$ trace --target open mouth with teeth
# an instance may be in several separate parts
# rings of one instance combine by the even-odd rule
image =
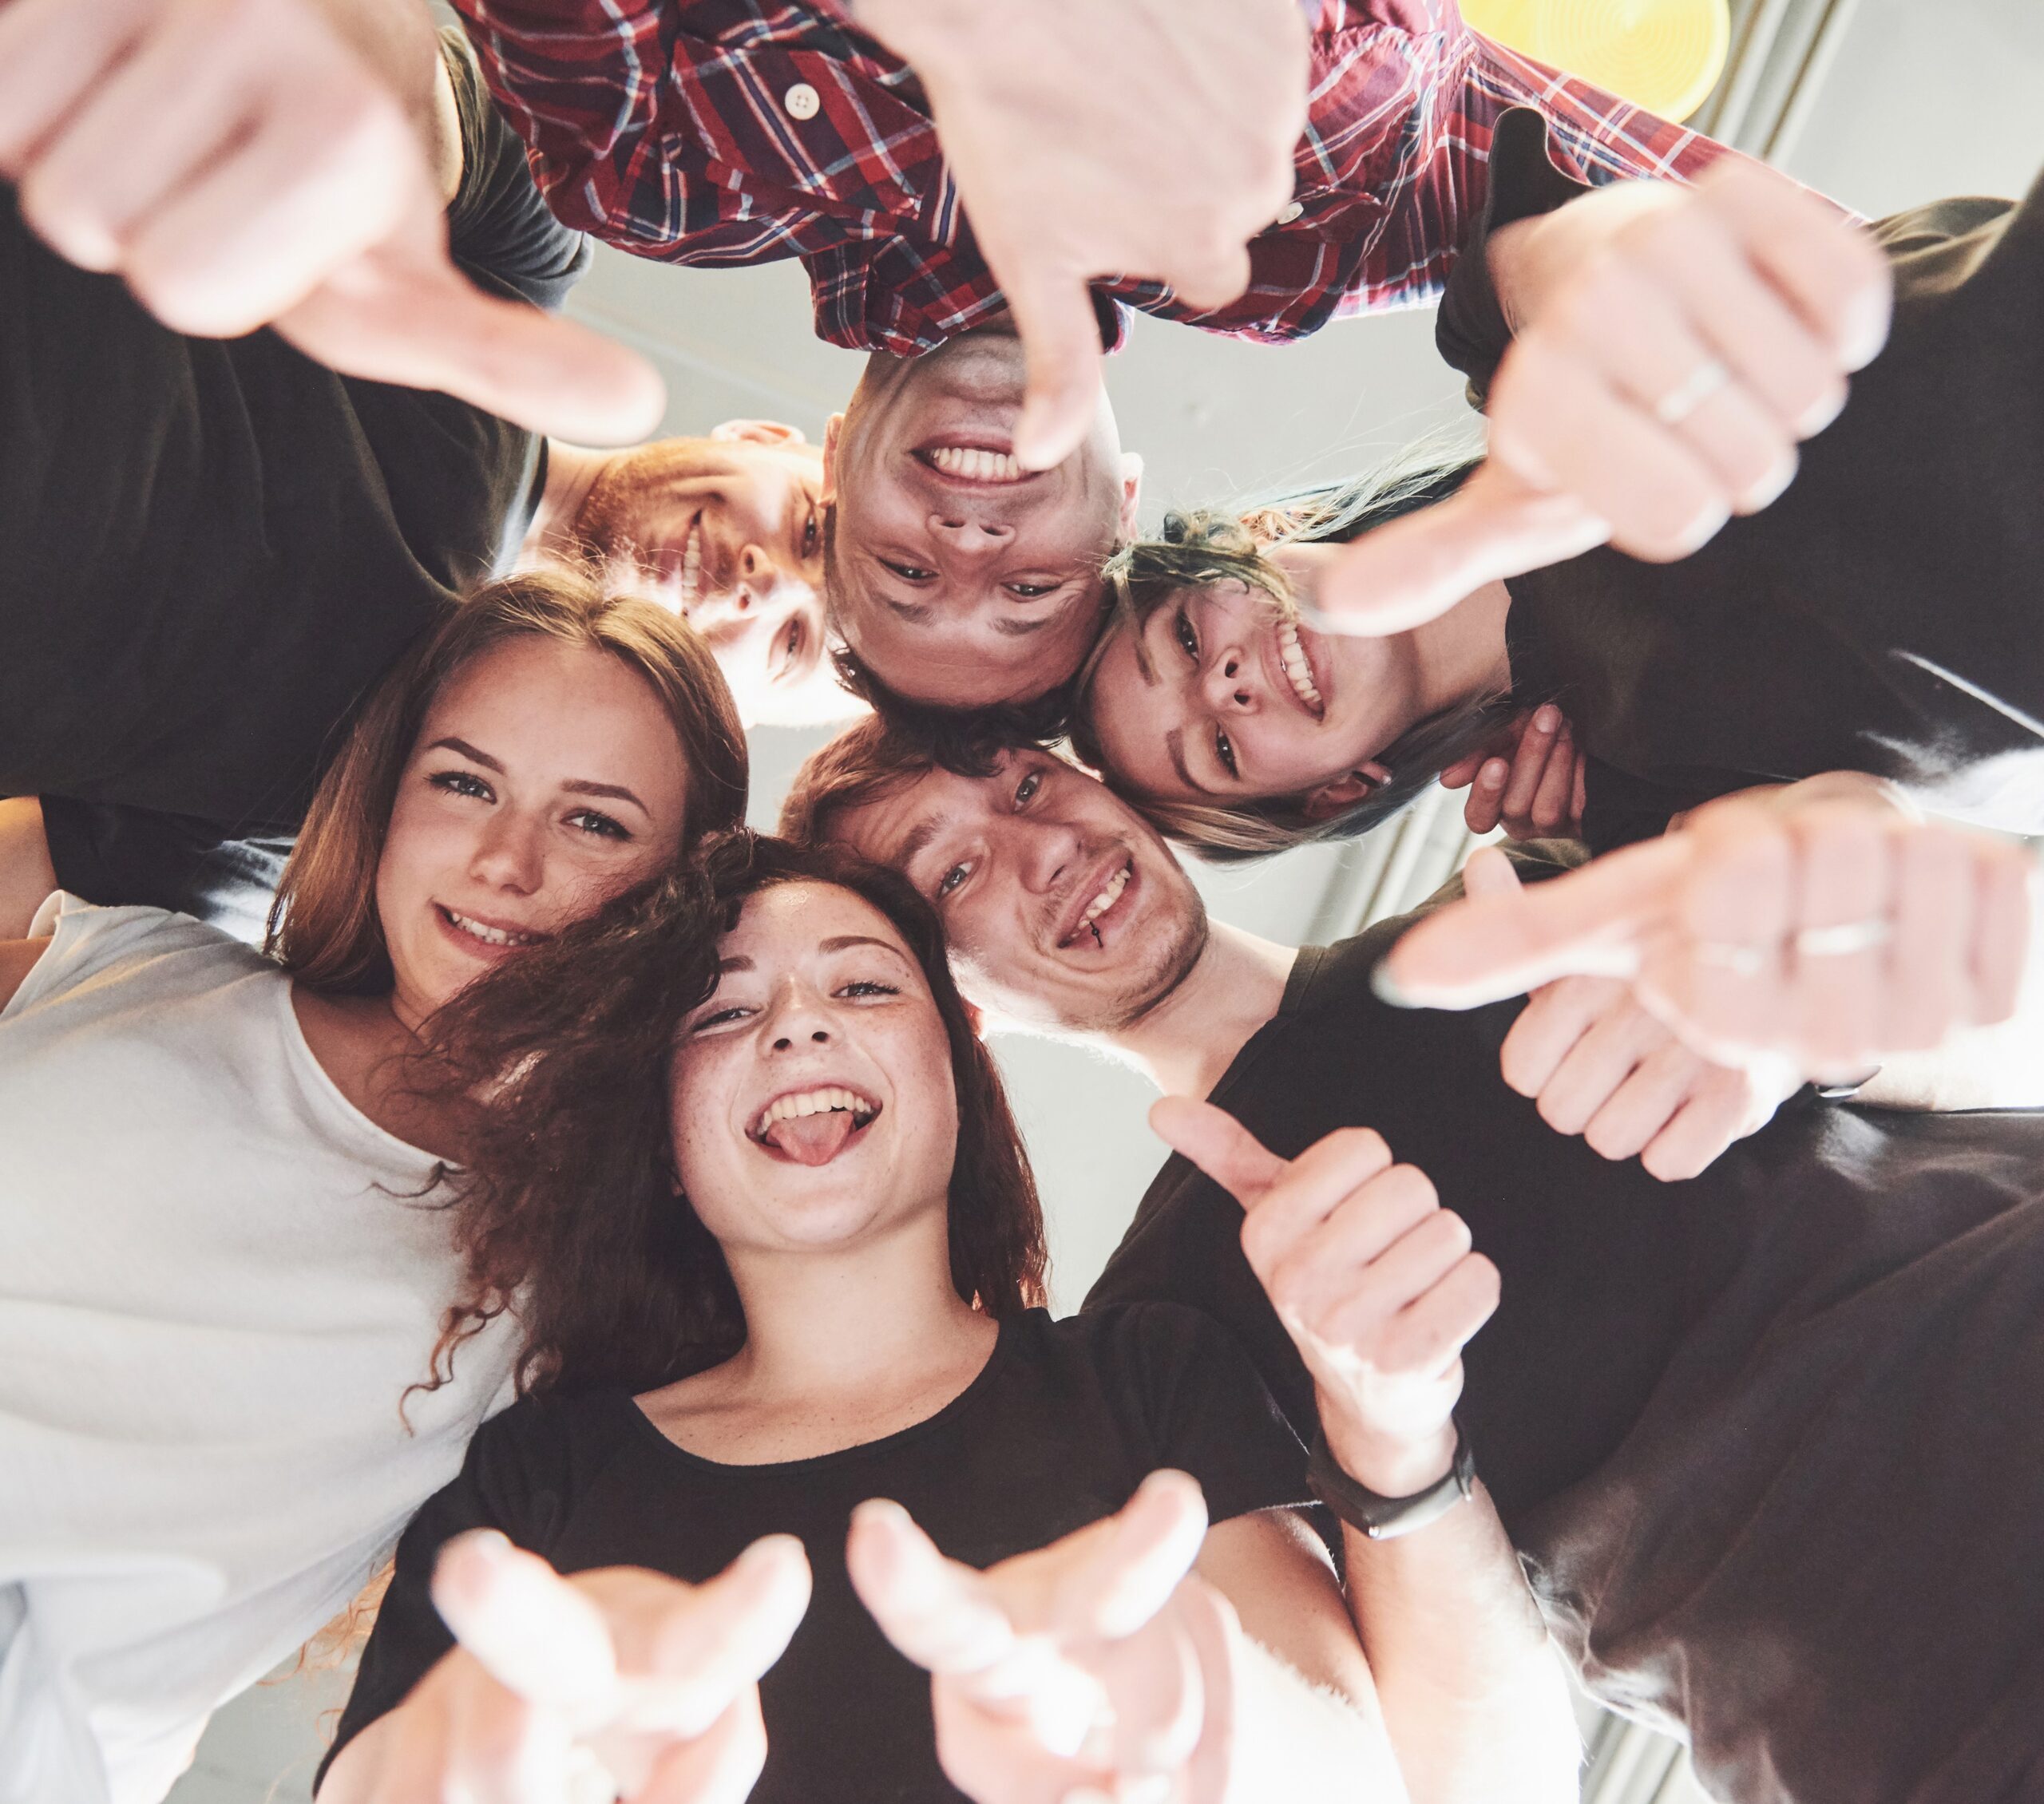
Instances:
[[[1302,708],[1317,720],[1325,718],[1325,702],[1316,682],[1312,662],[1305,647],[1297,623],[1281,619],[1274,624],[1277,660],[1292,693]]]
[[[459,913],[439,904],[434,904],[444,924],[458,936],[474,943],[478,951],[506,951],[540,944],[550,936],[544,933],[520,931],[490,924]]]
[[[936,445],[920,448],[912,454],[927,468],[952,481],[989,486],[1013,485],[1032,480],[1037,473],[1025,471],[1010,450],[1002,448],[953,445]]]
[[[1126,912],[1124,904],[1135,876],[1132,857],[1115,865],[1083,906],[1075,923],[1057,943],[1062,950],[1090,943],[1097,949],[1104,949],[1107,936],[1119,924]]]
[[[699,515],[690,527],[679,571],[680,609],[685,618],[699,599],[702,592],[702,529]]]
[[[809,1167],[826,1165],[864,1131],[881,1112],[881,1106],[862,1094],[842,1086],[829,1086],[786,1093],[774,1099],[760,1112],[747,1130],[748,1137],[771,1155]]]

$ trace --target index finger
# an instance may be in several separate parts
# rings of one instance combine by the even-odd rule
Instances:
[[[595,1706],[614,1692],[617,1674],[609,1633],[598,1610],[541,1558],[517,1548],[497,1530],[478,1530],[453,1538],[441,1549],[430,1585],[434,1603],[459,1642],[499,1684],[533,1703],[572,1712]]]
[[[1677,835],[1610,853],[1583,868],[1512,893],[1476,897],[1449,905],[1405,932],[1379,968],[1380,991],[1404,1005],[1464,1009],[1517,994],[1566,975],[1631,975],[1637,965],[1639,932],[1667,907],[1672,884],[1694,854],[1686,837]]]

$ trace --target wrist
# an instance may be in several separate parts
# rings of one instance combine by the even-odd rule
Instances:
[[[1388,1501],[1412,1497],[1439,1482],[1453,1469],[1458,1442],[1457,1428],[1452,1419],[1422,1434],[1391,1434],[1373,1428],[1350,1414],[1326,1407],[1324,1398],[1321,1414],[1323,1439],[1338,1466],[1357,1484]]]

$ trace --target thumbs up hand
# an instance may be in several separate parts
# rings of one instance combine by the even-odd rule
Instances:
[[[1362,1485],[1386,1497],[1412,1496],[1442,1478],[1453,1465],[1456,1435],[1451,1414],[1462,1389],[1461,1349],[1497,1308],[1499,1280],[1494,1264],[1472,1249],[1468,1225],[1440,1205],[1432,1182],[1415,1167],[1395,1164],[1382,1137],[1367,1129],[1337,1129],[1290,1161],[1278,1157],[1223,1110],[1184,1098],[1164,1098],[1150,1111],[1152,1129],[1244,1205],[1243,1251],[1316,1382],[1323,1434],[1341,1466]]]
[[[1885,339],[1891,298],[1889,267],[1869,235],[1817,199],[1763,167],[1738,159],[1713,168],[1691,191],[1624,183],[1584,196],[1550,215],[1503,227],[1490,247],[1499,295],[1518,331],[1490,389],[1488,459],[1452,498],[1370,531],[1325,570],[1311,602],[1325,626],[1369,636],[1404,631],[1438,616],[1487,584],[1548,566],[1606,543],[1646,561],[1672,561],[1699,549],[1733,514],[1755,512],[1779,496],[1796,474],[1797,444],[1824,429],[1845,404],[1848,374],[1869,362]]]

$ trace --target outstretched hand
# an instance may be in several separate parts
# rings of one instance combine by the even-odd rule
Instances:
[[[1785,179],[1745,160],[1728,160],[1687,191],[1657,190],[1642,208],[1638,184],[1614,184],[1504,231],[1521,235],[1513,285],[1493,250],[1500,292],[1519,328],[1490,387],[1488,458],[1452,498],[1371,530],[1326,568],[1311,601],[1324,625],[1367,636],[1404,631],[1436,617],[1487,584],[1547,567],[1606,544],[1647,561],[1671,561],[1699,549],[1733,514],[1755,512],[1778,496],[1796,473],[1797,444],[1824,429],[1844,405],[1847,376],[1871,361],[1885,340],[1892,285],[1886,262],[1865,231]]]
[[[977,1804],[1068,1804],[1071,1799],[1140,1794],[1160,1804],[1211,1804],[1223,1788],[1231,1612],[1189,1571],[1204,1539],[1207,1517],[1198,1484],[1182,1472],[1153,1473],[1119,1513],[981,1572],[945,1557],[898,1504],[875,1499],[856,1511],[846,1553],[854,1587],[895,1647],[932,1673],[938,1754],[946,1774]]]
[[[1444,789],[1468,789],[1464,822],[1472,834],[1485,835],[1502,826],[1507,837],[1516,840],[1579,835],[1585,801],[1585,755],[1576,747],[1570,724],[1557,707],[1550,703],[1516,714],[1484,747],[1444,769],[1439,780]]]
[[[433,1598],[459,1642],[394,1712],[345,1749],[321,1788],[322,1804],[406,1804],[417,1798],[458,1796],[475,1804],[632,1800],[633,1804],[742,1804],[759,1775],[766,1749],[756,1681],[783,1652],[807,1607],[810,1575],[799,1543],[782,1535],[758,1541],[723,1573],[700,1587],[639,1569],[616,1568],[565,1578],[491,1530],[454,1539],[440,1554]]]
[[[418,0],[10,0],[0,7],[0,175],[17,183],[23,219],[61,255],[84,268],[121,274],[141,303],[172,330],[199,337],[235,337],[271,325],[307,354],[351,376],[446,392],[535,430],[592,443],[631,443],[655,429],[664,402],[660,378],[641,358],[580,326],[475,288],[450,261],[442,199],[426,151],[439,77],[438,44]]]
[[[1747,1063],[1769,1054],[1788,1057],[1804,1075],[1829,1081],[1855,1078],[1886,1056],[1937,1046],[1954,1029],[2006,1020],[2017,1005],[2030,936],[2030,858],[2019,846],[1960,828],[1909,819],[1887,804],[1851,796],[1798,794],[1800,787],[1713,801],[1661,840],[1626,849],[1531,888],[1471,896],[1414,927],[1391,951],[1383,969],[1390,989],[1415,1006],[1465,1007],[1533,989],[1573,972],[1618,978],[1692,1046],[1721,1064]]]
[[[1385,1497],[1409,1496],[1425,1489],[1451,1469],[1456,1439],[1452,1414],[1463,1383],[1460,1351],[1497,1307],[1499,1276],[1489,1260],[1472,1250],[1469,1230],[1460,1217],[1443,1209],[1431,1181],[1414,1166],[1395,1164],[1382,1137],[1365,1128],[1339,1129],[1290,1161],[1278,1157],[1229,1114],[1208,1103],[1167,1096],[1151,1109],[1152,1129],[1243,1205],[1242,1250],[1316,1382],[1322,1431],[1341,1466],[1363,1485]]]
[[[1011,309],[1028,358],[1028,394],[1012,447],[1025,469],[1049,469],[1076,449],[1098,413],[1102,346],[1088,282],[1119,274],[1167,282],[1184,305],[1212,311],[1237,299],[1250,281],[1246,240],[1270,225],[1293,192],[1294,150],[1306,122],[1308,65],[1306,27],[1297,0],[1043,0],[989,6],[974,0],[860,0],[858,22],[916,67],[976,239]]]

